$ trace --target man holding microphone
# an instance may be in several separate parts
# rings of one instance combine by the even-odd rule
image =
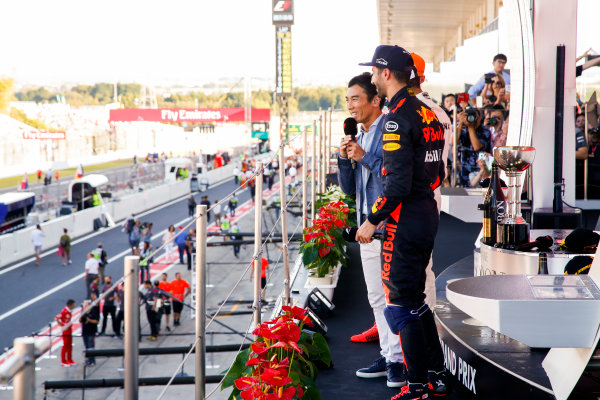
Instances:
[[[376,88],[371,82],[371,73],[365,73],[350,79],[346,97],[347,106],[353,120],[349,118],[345,124],[346,135],[340,143],[340,155],[338,159],[338,178],[342,190],[349,195],[356,195],[356,208],[359,226],[365,221],[371,207],[382,192],[381,175],[383,158],[382,145],[382,128],[384,119],[382,113],[383,101],[377,94]],[[360,250],[363,269],[370,304],[373,310],[377,326],[365,333],[366,339],[378,332],[381,349],[381,355],[371,366],[359,369],[356,373],[357,377],[368,378],[387,377],[387,386],[392,387],[399,387],[406,384],[400,345],[395,334],[390,331],[383,313],[386,303],[380,275],[381,267],[380,255],[381,251],[381,241],[377,240],[368,243],[360,243]],[[360,132],[355,140],[351,135],[356,132],[356,122],[361,124]],[[353,131],[347,126],[353,124]]]

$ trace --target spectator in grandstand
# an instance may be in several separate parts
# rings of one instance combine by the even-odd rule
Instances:
[[[507,57],[503,54],[500,53],[493,57],[493,71],[490,71],[488,74],[501,74],[504,80],[505,85],[510,85],[510,72],[504,69],[507,61]],[[468,90],[469,96],[472,99],[479,95],[485,87],[486,74],[485,74]]]
[[[490,129],[491,141],[491,148],[505,146],[507,138],[507,133],[504,129],[505,116],[507,112],[502,105],[494,105],[484,110],[485,114],[484,125]]]
[[[165,272],[161,274],[161,280],[159,283],[158,287],[162,292],[162,307],[160,313],[165,315],[166,327],[166,331],[171,331],[169,324],[170,324],[171,306],[171,298],[172,294],[171,289],[171,284],[168,280],[168,274]]]
[[[69,264],[73,263],[72,262],[70,256],[71,243],[71,239],[67,232],[68,232],[67,228],[63,228],[63,234],[59,240],[59,253],[62,259],[62,265],[66,265],[67,259]]]
[[[483,90],[481,94],[483,99],[483,106],[492,105],[501,105],[506,108],[509,100],[509,96],[506,92],[504,79],[503,79],[501,74],[496,74],[495,76],[491,77],[490,82],[492,83],[487,83]]]
[[[165,233],[162,238],[162,244],[164,247],[165,256],[169,264],[172,260],[172,253],[175,247],[174,239],[175,237],[175,229],[173,225],[170,225]]]
[[[38,266],[40,265],[40,255],[43,244],[43,240],[46,236],[44,232],[42,231],[41,227],[38,223],[35,229],[31,233],[30,237],[33,245],[36,259],[35,265]]]
[[[103,319],[101,328],[100,335],[105,335],[108,318],[109,315],[111,318],[113,333],[118,336],[119,332],[117,328],[116,319],[116,307],[115,302],[117,299],[117,294],[115,289],[111,289],[112,285],[112,277],[107,275],[104,280],[104,282],[101,287],[101,292],[105,294],[102,310]]]
[[[72,311],[75,307],[75,300],[71,299],[66,301],[66,305],[61,312],[55,316],[56,323],[62,328],[62,334],[63,346],[61,352],[61,366],[68,367],[78,364],[72,360],[72,327],[71,325]]]
[[[185,299],[190,293],[190,287],[189,283],[185,280],[181,278],[181,273],[177,272],[173,281],[171,281],[171,291],[174,298],[173,302],[173,306],[174,326],[179,326],[180,324],[181,312],[183,308],[183,303]]]
[[[179,230],[175,237],[174,241],[178,248],[179,256],[179,260],[180,264],[184,264],[184,260],[183,257],[185,252],[187,233],[183,230],[183,226],[179,226]]]
[[[84,280],[86,287],[86,298],[91,298],[91,292],[90,287],[93,281],[98,277],[99,269],[99,262],[94,256],[91,252],[87,254],[87,259],[85,263],[85,269]]]
[[[99,305],[91,306],[90,300],[84,300],[82,314],[80,318],[83,343],[86,350],[93,349],[95,348],[95,338],[97,331],[97,326],[99,322]],[[95,366],[95,357],[86,357],[86,366]]]
[[[489,128],[482,124],[483,120],[480,109],[470,108],[458,114],[457,139],[457,155],[460,165],[458,168],[458,185],[465,187],[469,187],[472,179],[479,169],[477,162],[479,152],[491,152],[491,138]]]

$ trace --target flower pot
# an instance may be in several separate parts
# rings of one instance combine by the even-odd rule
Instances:
[[[309,275],[308,278],[307,284],[310,286],[318,286],[331,285],[333,281],[333,274],[328,274],[323,277],[319,277],[315,275],[313,276]]]

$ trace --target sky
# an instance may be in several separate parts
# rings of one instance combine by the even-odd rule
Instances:
[[[248,76],[274,82],[275,68],[275,29],[271,22],[272,0],[172,0],[168,1],[144,0],[5,0],[0,7],[3,16],[0,26],[0,77],[14,77],[18,86],[41,84],[113,82],[135,82],[150,85],[175,85],[192,86],[229,78]],[[295,0],[295,23],[292,28],[292,70],[294,85],[343,85],[351,77],[366,70],[356,63],[370,59],[379,41],[376,0]],[[578,54],[591,47],[600,52],[600,40],[597,34],[597,17],[600,13],[600,0],[579,0]]]
[[[178,83],[187,85],[209,82],[220,78],[248,76],[275,80],[275,29],[271,21],[272,0],[171,0],[167,2],[152,0],[10,0],[2,3],[3,17],[0,26],[0,75],[15,77],[18,83],[51,81],[84,82],[137,82],[145,84]],[[376,0],[346,0],[342,1],[298,0],[295,4],[295,24],[292,28],[292,71],[294,81],[339,84],[365,69],[356,65],[359,61],[368,60],[378,43]]]

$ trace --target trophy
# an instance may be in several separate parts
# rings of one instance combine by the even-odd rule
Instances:
[[[530,165],[533,161],[535,156],[535,148],[523,146],[504,146],[493,148],[493,154],[494,158],[500,168],[505,171],[508,179],[508,183],[507,210],[504,219],[497,225],[497,246],[503,248],[514,250],[519,244],[529,243],[529,226],[526,221],[522,218],[521,211],[521,175]]]

